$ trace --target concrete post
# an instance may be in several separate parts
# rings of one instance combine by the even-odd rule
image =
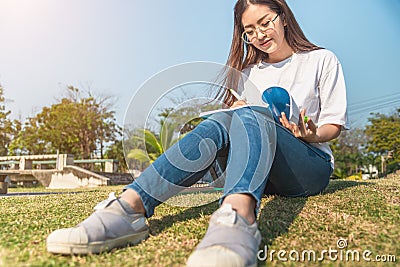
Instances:
[[[28,159],[24,156],[22,156],[20,160],[19,166],[19,170],[31,170],[33,166],[33,161],[29,159]]]
[[[111,161],[106,161],[105,164],[105,172],[111,173],[114,172],[113,169],[113,162]]]
[[[74,165],[74,155],[68,154],[67,153],[66,164],[67,165]]]
[[[65,154],[59,154],[57,159],[57,163],[56,166],[57,166],[57,170],[61,171],[63,170],[65,166],[69,165],[73,165],[74,164],[74,160],[73,155]]]
[[[112,173],[117,172],[118,166],[118,161],[114,160],[109,160],[111,161],[106,161],[105,164],[105,172]]]

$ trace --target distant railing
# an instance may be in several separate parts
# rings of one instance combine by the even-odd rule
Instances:
[[[52,154],[50,155],[37,155],[15,156],[10,156],[0,157],[0,166],[9,166],[8,170],[9,169],[14,170],[32,170],[34,165],[56,165],[56,169],[61,171],[64,167],[68,165],[72,166],[76,164],[99,163],[105,163],[105,172],[116,172],[118,168],[118,161],[113,159],[87,159],[75,160],[72,155],[64,154]]]

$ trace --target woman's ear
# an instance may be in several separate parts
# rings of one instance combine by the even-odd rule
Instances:
[[[282,14],[281,17],[282,23],[283,21],[283,26],[286,27],[287,25],[286,19],[284,14]]]

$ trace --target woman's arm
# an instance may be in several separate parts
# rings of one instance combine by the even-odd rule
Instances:
[[[341,131],[341,125],[333,124],[326,124],[318,128],[316,134],[317,138],[316,142],[321,143],[330,141],[336,138],[340,135]],[[310,142],[312,141],[307,141]]]

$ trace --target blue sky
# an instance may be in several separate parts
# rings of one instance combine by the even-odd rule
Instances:
[[[44,106],[49,106],[63,93],[66,86],[70,85],[99,94],[116,96],[115,110],[118,122],[122,125],[125,111],[134,92],[150,77],[168,67],[186,62],[197,61],[225,62],[229,51],[233,25],[233,0],[207,0],[199,1],[177,0],[166,1],[110,0],[55,0],[0,0],[0,82],[5,89],[6,107],[12,111],[13,118],[32,116]],[[400,86],[397,81],[400,73],[400,56],[397,49],[400,41],[400,0],[326,0],[322,1],[308,0],[287,0],[308,38],[315,43],[335,52],[343,65],[348,91],[349,109],[353,126],[361,126],[370,111],[389,112],[400,106]],[[383,109],[378,109],[379,105],[387,106]]]

